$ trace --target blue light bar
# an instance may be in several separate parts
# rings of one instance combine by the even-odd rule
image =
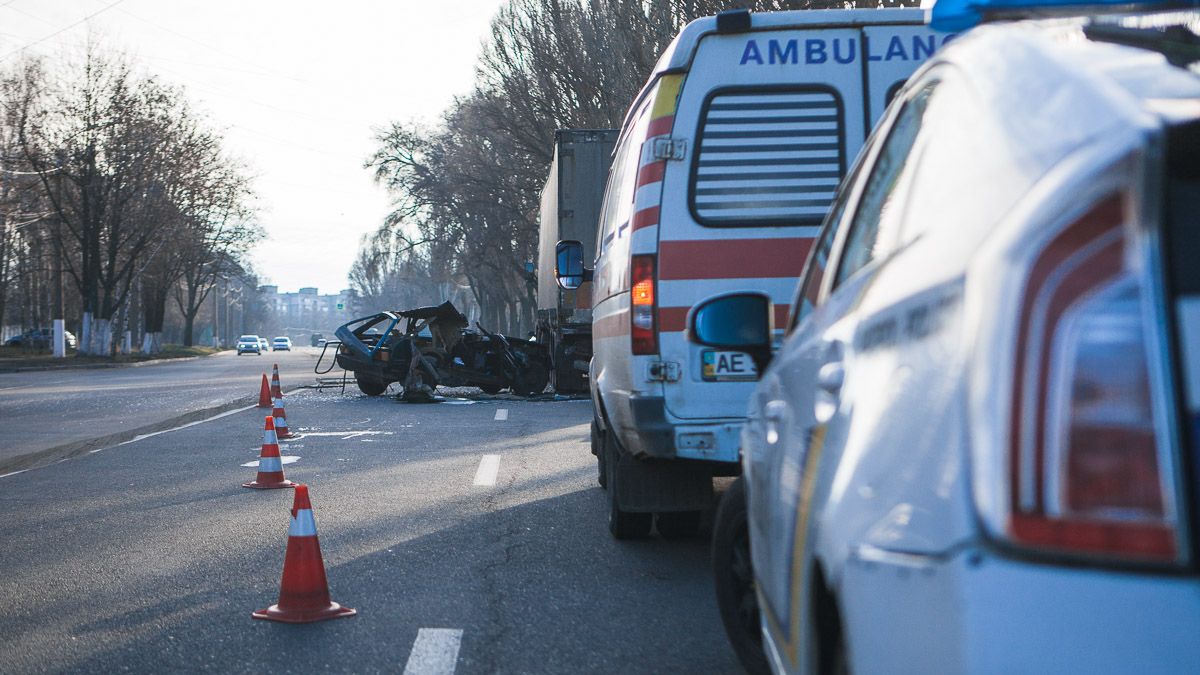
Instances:
[[[1183,4],[1194,5],[1195,2],[1181,2],[1177,0],[1138,0],[1134,2],[1130,0],[1048,0],[1044,2],[1033,0],[936,0],[931,11],[930,26],[937,30],[955,32],[966,30],[980,23],[985,13],[1034,13],[1041,9],[1052,10],[1059,8],[1083,7],[1128,7],[1134,9],[1160,9],[1170,7],[1177,7]]]

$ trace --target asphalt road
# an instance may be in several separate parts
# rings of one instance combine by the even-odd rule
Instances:
[[[156,430],[229,407],[256,403],[263,372],[270,374],[272,363],[279,363],[284,390],[314,381],[313,368],[320,350],[310,347],[297,347],[294,351],[238,356],[232,351],[195,359],[157,361],[133,367],[0,373],[0,474],[50,462],[134,437],[139,433]]]
[[[276,601],[293,491],[243,489],[256,470],[241,465],[258,457],[263,416],[253,409],[0,479],[0,672],[161,672],[207,670],[221,672],[440,672],[439,665],[461,673],[740,673],[720,626],[712,590],[707,540],[617,542],[606,533],[606,497],[595,483],[595,464],[587,445],[588,401],[532,401],[486,397],[433,404],[403,404],[390,399],[305,391],[288,398],[290,426],[306,435],[283,444],[288,478],[309,484],[333,599],[360,611],[355,617],[301,626],[254,620],[249,614]],[[489,480],[487,455],[499,457],[493,485]]]

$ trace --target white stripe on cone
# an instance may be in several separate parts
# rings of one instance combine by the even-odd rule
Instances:
[[[291,518],[289,529],[289,536],[316,536],[317,532],[314,517],[311,509],[301,509],[297,511],[295,516]]]
[[[277,445],[278,443],[277,432],[273,429],[268,429],[264,431],[263,445]]]
[[[260,458],[258,467],[259,471],[269,473],[282,471],[282,462],[279,456],[269,456]]]

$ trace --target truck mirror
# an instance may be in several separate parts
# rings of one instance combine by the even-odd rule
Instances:
[[[584,269],[583,256],[583,248],[581,242],[573,240],[564,240],[557,243],[555,273],[559,286],[564,289],[571,290],[579,288],[584,282],[589,280],[589,270]]]
[[[688,339],[694,343],[723,350],[734,350],[748,353],[761,373],[770,362],[773,331],[773,307],[769,296],[757,293],[736,293],[709,299],[699,304],[691,311],[688,323]]]

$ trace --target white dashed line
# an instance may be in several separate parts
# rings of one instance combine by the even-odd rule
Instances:
[[[20,470],[11,472],[3,474],[0,474],[0,478],[3,478],[20,474],[29,470],[27,469]]]
[[[507,421],[509,412],[508,409],[501,408],[496,410],[494,420],[499,421]]]
[[[461,629],[420,628],[404,670],[404,675],[454,675],[463,633]]]
[[[500,460],[500,455],[484,455],[481,459],[480,463],[474,478],[474,485],[479,486],[492,486],[496,483]]]

